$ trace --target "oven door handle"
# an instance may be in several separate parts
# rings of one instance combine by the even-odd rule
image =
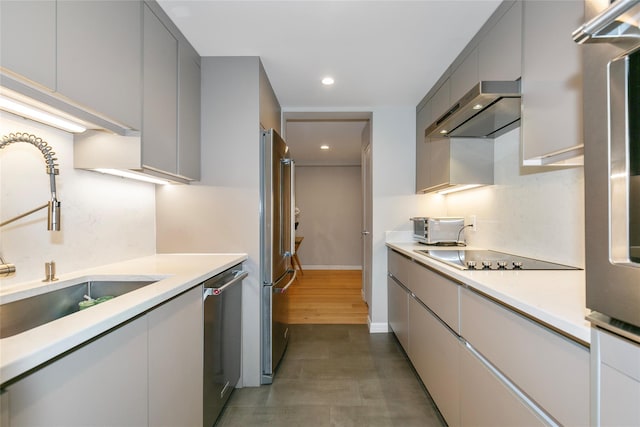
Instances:
[[[631,242],[629,230],[630,213],[631,170],[629,161],[631,144],[629,132],[629,120],[630,116],[629,105],[630,101],[627,89],[630,83],[629,78],[629,58],[627,54],[611,61],[608,65],[609,133],[609,157],[608,174],[609,186],[608,190],[609,206],[609,254],[610,262],[620,265],[640,267],[638,263],[633,262],[631,258]]]

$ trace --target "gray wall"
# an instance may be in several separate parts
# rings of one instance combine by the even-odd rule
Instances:
[[[361,226],[362,222],[362,187],[360,166],[335,166],[331,167],[297,166],[296,171],[296,205],[301,210],[299,227],[297,231],[297,236],[304,236],[304,240],[299,249],[298,255],[304,269],[360,269],[362,264]]]

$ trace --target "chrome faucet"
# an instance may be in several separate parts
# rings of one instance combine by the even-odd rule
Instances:
[[[50,184],[51,200],[45,204],[15,217],[0,223],[0,227],[4,226],[38,211],[45,208],[48,208],[48,217],[47,230],[52,231],[60,231],[60,202],[57,200],[55,176],[59,174],[57,159],[54,152],[49,144],[40,138],[30,134],[22,133],[12,133],[4,136],[0,142],[0,150],[13,143],[20,142],[30,143],[40,150],[45,159],[46,167],[46,172],[50,178]],[[7,264],[0,258],[1,262],[0,267],[0,277],[7,276],[15,272],[15,267],[11,264]]]

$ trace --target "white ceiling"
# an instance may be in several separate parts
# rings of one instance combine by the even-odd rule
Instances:
[[[384,106],[414,106],[418,103],[497,7],[501,0],[424,0],[402,1],[358,0],[325,0],[317,1],[297,0],[279,1],[157,0],[201,56],[259,56],[283,110],[307,111],[357,109]],[[352,152],[355,146],[359,151],[362,123],[338,124],[334,130],[329,125],[312,122],[309,129],[303,130],[300,123],[287,132],[287,141],[295,155],[299,145],[307,145],[305,153],[315,147],[319,139],[336,138],[343,142],[334,145]],[[346,135],[336,135],[339,128],[358,136],[357,141],[344,142]],[[319,81],[329,74],[336,80],[333,86],[323,86]]]

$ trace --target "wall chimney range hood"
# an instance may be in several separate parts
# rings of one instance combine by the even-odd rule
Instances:
[[[425,136],[432,138],[452,137],[469,138],[495,138],[519,126],[521,102],[520,80],[514,81],[480,81],[459,100],[443,115],[425,129]]]

